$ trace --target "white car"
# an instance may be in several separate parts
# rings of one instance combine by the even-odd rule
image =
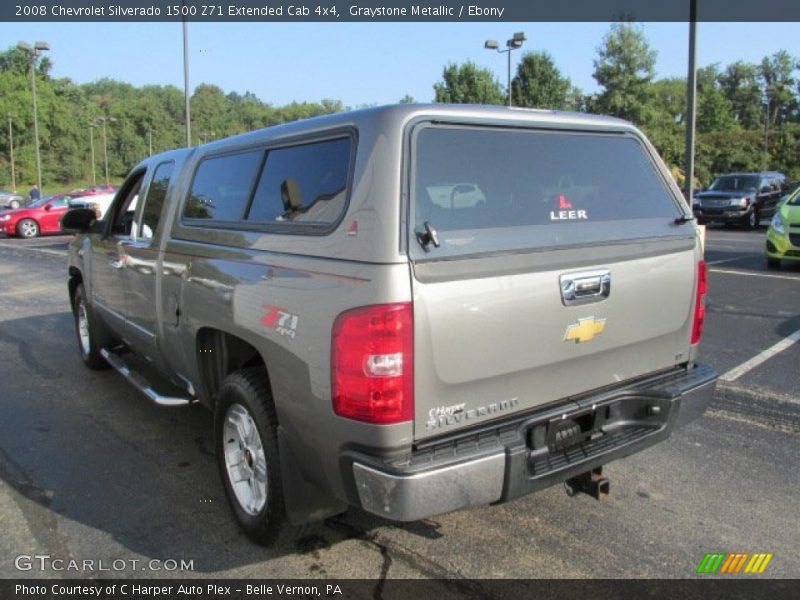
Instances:
[[[115,196],[115,193],[97,194],[93,195],[76,197],[69,200],[69,208],[89,208],[95,210],[98,220],[103,219]]]

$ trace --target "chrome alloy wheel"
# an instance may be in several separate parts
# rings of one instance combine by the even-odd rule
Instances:
[[[25,220],[20,223],[19,227],[22,237],[27,238],[32,238],[38,236],[38,227],[33,221],[29,220]]]
[[[229,406],[225,415],[223,430],[224,451],[227,474],[232,489],[240,506],[247,514],[254,516],[261,512],[267,501],[267,464],[263,445],[256,424],[248,410],[240,404],[234,403]]]
[[[81,350],[85,358],[91,351],[91,343],[89,322],[86,308],[84,302],[80,301],[77,308],[78,328],[78,333]]]

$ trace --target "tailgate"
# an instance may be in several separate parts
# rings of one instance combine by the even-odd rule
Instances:
[[[642,142],[630,136],[429,126],[415,132],[413,146],[416,155],[412,209],[416,235],[411,240],[415,346],[415,439],[442,435],[687,362],[690,345],[698,252],[694,225],[674,222],[683,213]]]

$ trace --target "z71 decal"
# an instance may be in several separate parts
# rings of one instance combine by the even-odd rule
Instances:
[[[299,320],[299,316],[288,312],[286,308],[265,304],[263,306],[266,312],[259,322],[264,326],[274,330],[279,334],[294,339],[296,334],[297,327]]]

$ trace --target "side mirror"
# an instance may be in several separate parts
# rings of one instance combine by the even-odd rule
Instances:
[[[76,208],[67,211],[61,219],[60,223],[62,230],[69,232],[84,233],[91,231],[96,219],[95,211],[90,209],[82,208]]]
[[[50,211],[52,208],[52,204],[48,203],[43,207],[45,211]]]

